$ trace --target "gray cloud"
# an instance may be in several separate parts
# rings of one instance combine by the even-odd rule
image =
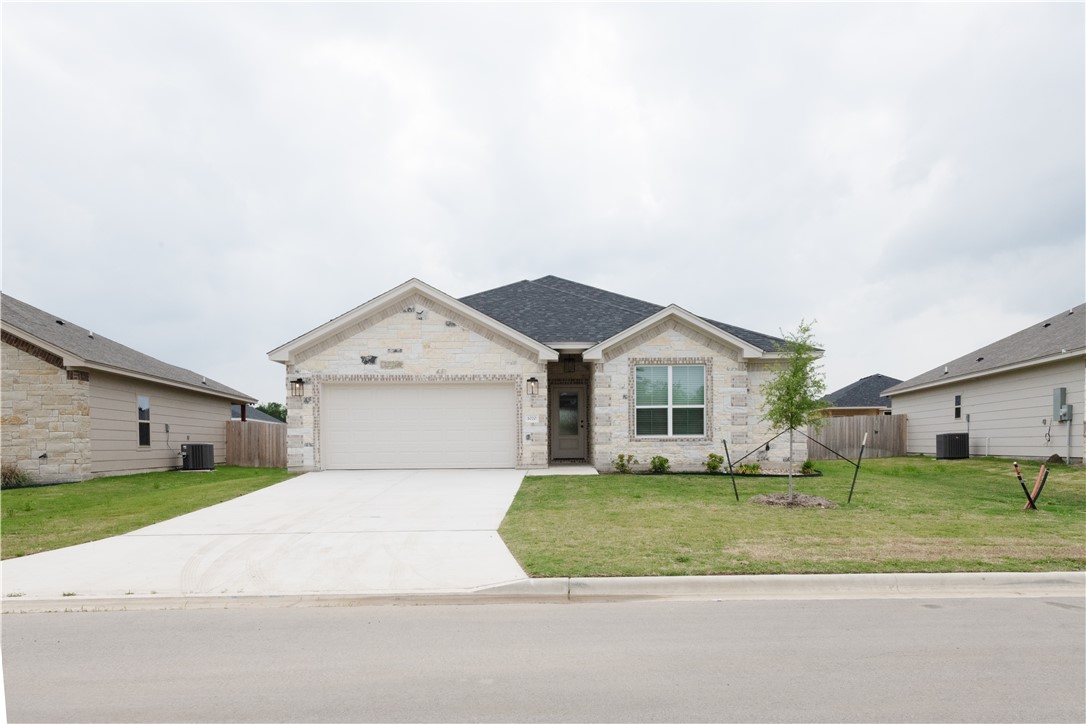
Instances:
[[[283,399],[283,374],[263,353],[415,275],[455,296],[552,273],[774,334],[816,317],[831,390],[875,371],[907,378],[1086,298],[1083,5],[1077,4],[368,5],[28,4],[4,8],[3,284],[5,291],[143,350],[267,399]]]

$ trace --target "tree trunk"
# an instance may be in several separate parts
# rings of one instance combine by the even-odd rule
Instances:
[[[789,453],[788,457],[789,465],[788,479],[789,487],[789,503],[794,503],[793,480],[794,461],[793,458],[793,440],[794,428],[790,427],[789,432]]]

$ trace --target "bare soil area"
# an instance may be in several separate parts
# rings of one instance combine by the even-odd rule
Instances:
[[[795,493],[791,496],[787,493],[776,493],[755,496],[751,498],[752,502],[765,505],[787,507],[820,508],[836,508],[837,504],[823,497],[799,493]]]

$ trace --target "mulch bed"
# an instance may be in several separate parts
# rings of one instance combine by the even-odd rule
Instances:
[[[788,493],[771,494],[752,496],[751,501],[755,503],[774,506],[812,508],[836,508],[837,504],[825,498],[800,493],[796,493],[790,497]]]

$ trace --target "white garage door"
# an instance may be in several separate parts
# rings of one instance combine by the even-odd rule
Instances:
[[[321,396],[321,456],[323,469],[511,468],[516,464],[515,398],[512,384],[419,384],[323,385]]]

